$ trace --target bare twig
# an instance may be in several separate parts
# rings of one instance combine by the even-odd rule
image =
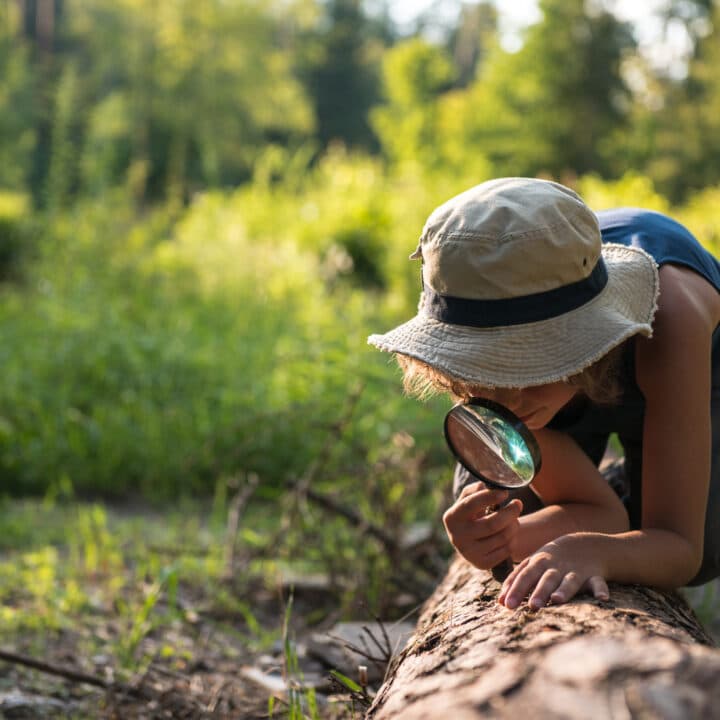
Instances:
[[[87,684],[105,690],[148,699],[151,695],[140,685],[129,685],[122,683],[108,681],[101,677],[70,668],[60,666],[7,650],[0,649],[0,660],[10,663],[27,667],[49,674],[64,678],[73,682]]]
[[[388,662],[391,657],[395,649],[392,645],[390,638],[386,629],[385,624],[378,616],[374,615],[374,619],[379,626],[383,635],[385,646],[388,651]]]
[[[34,658],[13,652],[0,649],[0,660],[10,663],[26,666],[47,674],[50,674],[65,678],[74,682],[87,684],[107,690],[114,685],[101,677],[38,660]]]
[[[350,641],[334,634],[328,633],[327,637],[337,642],[348,650],[374,663],[383,663],[384,659],[381,657],[379,658],[372,655],[367,647],[363,649],[359,647]]]
[[[291,512],[285,513],[275,539],[271,542],[271,546],[276,544],[281,538],[285,536],[302,501],[306,499],[322,504],[318,493],[309,489],[329,461],[333,450],[342,434],[350,422],[358,401],[364,389],[364,385],[360,382],[354,390],[349,393],[346,406],[338,420],[331,425],[325,439],[323,446],[306,468],[300,477],[291,477],[286,481],[287,489],[293,491],[292,496],[296,501],[291,507]]]
[[[386,641],[386,645],[384,648],[383,646],[369,627],[364,625],[362,628],[367,635],[372,641],[381,653],[385,662],[389,662],[392,655],[393,649],[386,632],[381,623],[384,638]]]
[[[387,551],[394,554],[397,549],[397,542],[381,528],[375,525],[351,509],[339,503],[330,497],[315,490],[308,488],[305,491],[306,496],[316,504],[346,519],[354,526],[362,529],[375,538],[380,541]]]
[[[206,706],[207,712],[214,713],[222,697],[222,693],[226,686],[228,681],[221,679],[213,688],[210,699]]]
[[[302,496],[309,488],[329,460],[335,445],[350,422],[355,409],[364,389],[364,385],[360,382],[348,395],[346,406],[339,419],[332,426],[321,449],[296,483],[298,494]]]
[[[239,526],[239,522],[246,505],[259,483],[259,475],[252,473],[248,475],[246,483],[240,488],[231,501],[228,511],[228,515],[225,544],[224,571],[224,577],[227,579],[233,577],[234,573],[235,559],[235,555],[237,544],[237,535]]]

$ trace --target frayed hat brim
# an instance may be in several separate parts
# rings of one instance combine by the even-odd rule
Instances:
[[[650,336],[659,292],[658,270],[654,259],[642,249],[605,243],[602,250],[608,272],[608,282],[604,289],[589,302],[569,312],[538,322],[490,328],[478,328],[445,323],[430,317],[421,310],[409,321],[384,334],[371,335],[367,342],[381,350],[410,356],[426,363],[450,377],[485,387],[530,387],[564,380],[584,370],[632,335]]]

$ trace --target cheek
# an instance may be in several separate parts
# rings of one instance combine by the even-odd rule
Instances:
[[[555,389],[550,400],[552,406],[558,409],[562,407],[570,401],[575,395],[577,391],[573,386],[563,385]]]
[[[548,387],[538,391],[537,396],[533,399],[540,405],[552,409],[559,409],[572,399],[576,392],[575,388],[563,384],[561,385]]]

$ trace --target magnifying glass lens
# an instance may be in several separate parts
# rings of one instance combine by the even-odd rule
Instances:
[[[445,435],[449,447],[461,465],[475,477],[494,487],[509,490],[522,488],[530,484],[540,467],[541,458],[539,447],[535,438],[529,430],[513,413],[497,403],[478,399],[454,406],[447,414],[445,420]],[[513,566],[511,559],[507,558],[491,569],[494,577],[501,583],[511,571]]]
[[[530,483],[539,469],[540,459],[539,449],[533,436],[520,420],[504,408],[482,400],[469,403],[457,405],[448,413],[445,423],[445,433],[449,446],[461,464],[473,474],[498,487],[510,489],[524,487]]]

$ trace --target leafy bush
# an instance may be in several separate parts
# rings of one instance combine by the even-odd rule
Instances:
[[[27,217],[27,197],[21,194],[0,192],[0,283],[19,279],[23,263],[30,254],[31,247],[29,225]]]
[[[0,356],[5,372],[0,394],[0,473],[7,492],[43,492],[59,483],[71,484],[77,492],[120,497],[135,492],[158,498],[187,493],[212,493],[218,478],[240,472],[259,472],[265,491],[276,492],[288,478],[301,476],[325,443],[329,430],[343,413],[347,397],[359,383],[367,386],[355,424],[339,442],[335,463],[359,466],[373,445],[390,437],[396,429],[398,415],[415,407],[396,390],[396,378],[384,368],[388,360],[366,346],[366,334],[387,323],[380,298],[353,285],[330,288],[320,281],[322,258],[298,240],[252,237],[245,227],[243,193],[228,197],[219,194],[202,197],[179,218],[161,210],[137,222],[121,199],[106,199],[104,205],[87,204],[55,220],[33,271],[32,287],[8,295],[0,308]]]
[[[0,478],[7,493],[39,493],[71,488],[80,493],[124,497],[135,492],[156,500],[185,494],[211,494],[228,477],[254,472],[262,478],[261,495],[276,497],[287,481],[301,476],[323,457],[320,482],[330,481],[358,502],[375,465],[401,432],[413,439],[410,461],[422,462],[424,476],[442,483],[451,466],[438,428],[445,400],[426,405],[404,398],[391,358],[366,346],[366,336],[404,321],[414,312],[419,290],[419,262],[407,260],[430,210],[464,187],[460,178],[439,174],[388,174],[374,161],[337,150],[311,168],[301,154],[285,156],[288,173],[229,192],[201,195],[185,210],[169,205],[139,216],[123,194],[105,196],[43,219],[43,236],[22,286],[6,286],[0,304]],[[577,187],[594,208],[623,203],[668,209],[647,179],[629,175],[614,183],[581,177]],[[708,243],[718,242],[717,189],[709,189],[670,211]]]

